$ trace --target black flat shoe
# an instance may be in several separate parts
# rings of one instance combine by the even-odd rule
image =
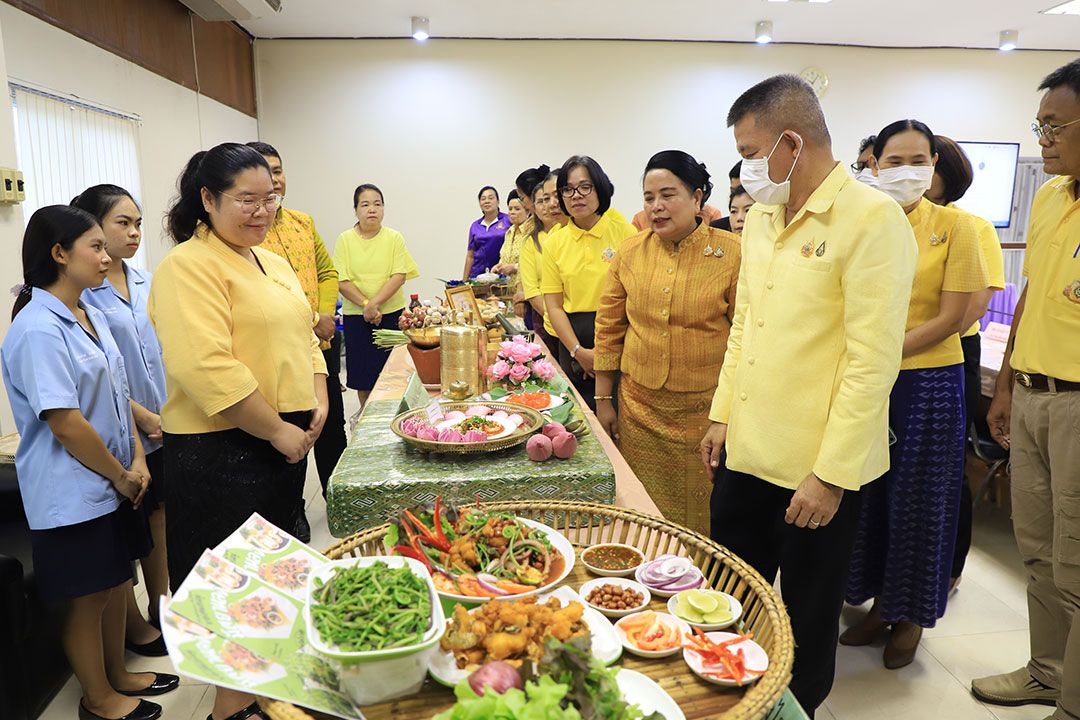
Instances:
[[[157,639],[145,644],[138,644],[125,640],[125,648],[130,651],[138,655],[146,657],[163,657],[168,655],[168,653],[163,636],[159,635]]]
[[[136,709],[120,718],[112,719],[100,716],[86,709],[80,700],[78,712],[79,720],[156,720],[162,716],[162,706],[145,700],[140,700]]]
[[[176,689],[179,685],[180,681],[179,677],[175,675],[155,672],[153,682],[148,686],[142,689],[133,691],[117,690],[118,693],[129,697],[146,696],[154,696],[164,694]]]
[[[259,707],[257,702],[253,702],[248,706],[227,717],[225,720],[248,720],[252,718],[257,718],[260,720],[270,720]],[[207,716],[207,720],[214,720],[212,713]]]

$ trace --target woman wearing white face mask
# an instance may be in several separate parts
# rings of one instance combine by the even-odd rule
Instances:
[[[962,349],[959,337],[971,295],[987,287],[987,275],[974,225],[967,214],[923,200],[923,194],[930,186],[937,158],[934,134],[921,122],[904,119],[885,127],[877,136],[870,162],[879,189],[902,205],[917,239],[919,253],[910,301],[900,373],[890,397],[890,426],[898,438],[891,450],[891,469],[883,479],[866,486],[846,595],[847,602],[858,605],[873,597],[875,602],[867,617],[840,636],[842,645],[868,645],[892,624],[892,632],[884,654],[885,667],[895,670],[913,661],[924,627],[932,627],[945,612],[963,473],[965,423]]]

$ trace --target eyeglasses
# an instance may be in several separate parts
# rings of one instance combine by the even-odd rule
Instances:
[[[233,196],[222,191],[220,194],[235,200],[238,204],[242,212],[249,215],[253,214],[261,207],[271,214],[277,211],[281,203],[281,196],[276,194],[271,194],[260,200],[252,198],[244,198]]]
[[[850,168],[854,173],[858,173],[862,171],[866,168],[868,163],[856,161],[850,164]]]
[[[1052,143],[1055,141],[1060,130],[1073,124],[1080,123],[1080,118],[1070,122],[1055,126],[1048,123],[1041,124],[1037,121],[1032,124],[1031,129],[1038,139],[1045,139]]]
[[[581,183],[575,187],[567,186],[563,187],[560,191],[563,198],[568,199],[572,198],[575,194],[579,194],[583,198],[588,196],[594,191],[594,186],[590,183]]]

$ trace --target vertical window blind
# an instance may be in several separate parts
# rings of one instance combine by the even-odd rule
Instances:
[[[138,147],[139,119],[17,83],[9,83],[16,128],[16,150],[19,167],[24,174],[26,199],[22,207],[26,222],[37,208],[53,204],[67,204],[84,189],[95,184],[110,183],[126,188],[139,203],[141,191]],[[131,261],[136,267],[144,268],[144,253],[142,247]]]

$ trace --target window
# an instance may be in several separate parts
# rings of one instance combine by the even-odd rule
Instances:
[[[138,151],[139,118],[94,106],[73,98],[67,98],[17,83],[11,83],[10,88],[16,128],[16,150],[19,168],[24,173],[26,199],[22,206],[26,222],[37,208],[52,204],[67,204],[86,187],[101,183],[112,183],[127,189],[139,203],[141,191]],[[145,268],[145,251],[141,248],[131,261],[136,267]]]

